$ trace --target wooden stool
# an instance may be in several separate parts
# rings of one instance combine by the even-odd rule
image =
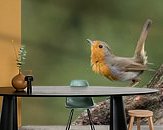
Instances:
[[[137,120],[137,130],[140,130],[140,119],[143,118],[148,118],[149,129],[152,130],[154,130],[152,118],[153,114],[153,112],[148,110],[129,110],[128,113],[130,117],[130,122],[129,123],[128,130],[132,130],[133,126],[134,119],[136,116]]]

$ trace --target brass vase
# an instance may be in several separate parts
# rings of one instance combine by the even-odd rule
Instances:
[[[25,81],[25,77],[20,71],[18,75],[17,73],[17,75],[13,77],[12,81],[12,85],[16,90],[17,91],[24,91],[24,90],[27,86],[27,82]]]

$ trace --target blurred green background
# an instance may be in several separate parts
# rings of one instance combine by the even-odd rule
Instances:
[[[163,45],[162,43],[163,39],[163,7],[162,9],[163,1],[161,0],[154,1],[152,0],[139,0],[135,1],[127,0],[123,1],[119,0],[48,0],[22,0],[22,44],[25,44],[27,48],[27,59],[23,70],[32,70],[34,77],[33,85],[68,85],[72,79],[87,79],[90,85],[121,86],[127,86],[128,82],[123,83],[121,82],[112,82],[103,77],[92,72],[90,65],[90,47],[85,40],[88,38],[94,40],[96,39],[108,42],[114,53],[121,56],[132,56],[143,25],[146,19],[149,18],[153,21],[152,27],[146,42],[146,49],[148,56],[148,61],[154,63],[153,68],[157,69],[163,61],[162,59],[163,53],[162,49]],[[65,98],[23,98],[23,124],[46,125],[62,125],[66,124],[69,112],[64,106]],[[141,76],[142,80],[139,86],[144,86],[149,81],[153,74],[153,72],[146,72]],[[105,98],[95,98],[96,102],[103,100]],[[82,111],[77,111],[76,115]]]

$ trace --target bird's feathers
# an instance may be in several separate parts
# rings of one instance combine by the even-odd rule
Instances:
[[[146,64],[147,62],[147,58],[146,53],[144,49],[145,41],[147,37],[149,30],[151,26],[152,22],[150,19],[147,19],[144,25],[139,39],[136,46],[135,50],[134,57],[137,61],[138,62],[143,63],[141,64]]]

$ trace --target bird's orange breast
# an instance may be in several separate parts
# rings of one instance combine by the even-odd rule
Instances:
[[[109,67],[110,66],[105,63],[105,58],[104,60],[105,55],[103,50],[98,48],[99,44],[98,45],[98,40],[96,44],[93,44],[95,45],[91,47],[91,60],[92,70],[97,73],[101,73],[99,74],[103,75],[111,80],[116,80],[118,79],[114,76],[113,76]]]
[[[114,76],[112,74],[109,67],[103,63],[94,63],[96,64],[92,64],[92,70],[97,73],[101,73],[100,74],[105,76],[106,77],[111,80],[116,80],[118,79]]]

